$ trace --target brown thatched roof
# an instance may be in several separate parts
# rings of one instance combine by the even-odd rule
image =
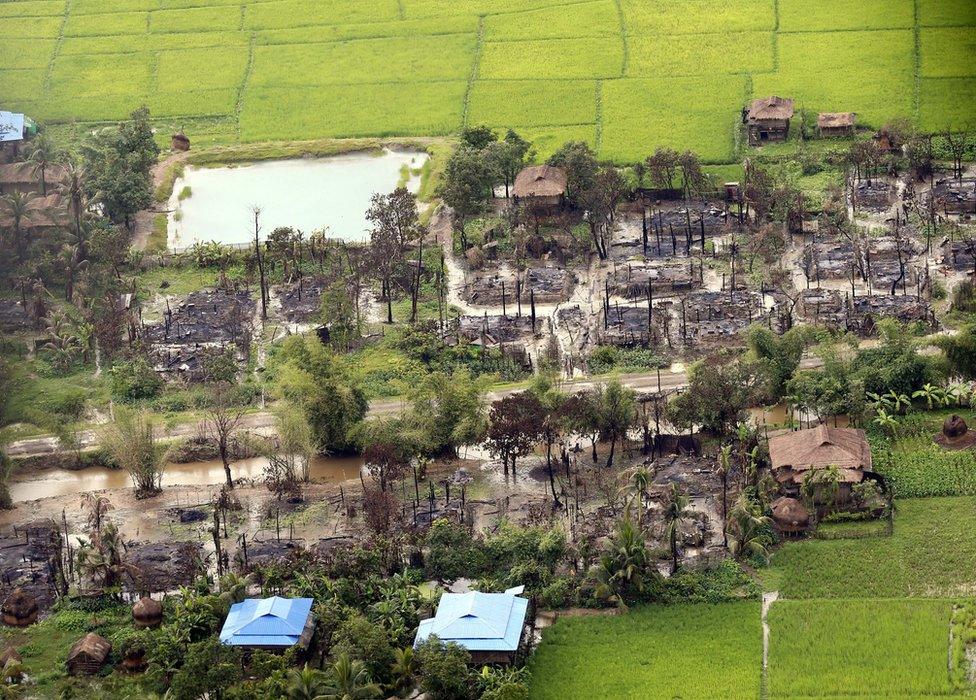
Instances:
[[[788,529],[803,528],[808,525],[810,516],[805,506],[799,500],[789,497],[779,497],[771,505],[772,516],[777,525],[782,529]]]
[[[525,167],[516,177],[513,189],[514,195],[518,197],[557,197],[565,194],[567,185],[567,175],[561,168],[545,165]]]
[[[41,169],[39,164],[27,161],[0,165],[0,185],[35,184],[41,182]],[[44,170],[44,181],[49,185],[61,182],[66,178],[67,170],[65,166],[57,164],[47,164]]]
[[[17,587],[4,601],[0,609],[4,622],[9,625],[23,625],[32,623],[37,620],[38,606],[36,598],[31,594]]]
[[[65,199],[59,194],[54,193],[44,196],[32,196],[26,207],[26,212],[22,217],[20,223],[22,230],[29,231],[35,229],[42,229],[64,227],[70,225],[70,217]],[[0,227],[12,227],[14,223],[13,214],[9,207],[0,200]]]
[[[945,419],[941,433],[935,437],[935,442],[948,449],[961,450],[969,448],[976,444],[976,432],[970,431],[966,422],[961,416],[954,414]]]
[[[754,100],[750,104],[747,117],[750,121],[758,121],[792,119],[794,113],[794,100],[787,98],[783,98],[776,96],[771,96]]]
[[[12,646],[7,645],[0,654],[0,668],[5,667],[7,663],[12,661],[18,663],[22,663],[22,658],[18,651]]]
[[[794,472],[802,472],[834,466],[838,467],[842,472],[846,470],[870,470],[872,465],[870,448],[863,430],[847,428],[830,428],[824,425],[820,425],[814,428],[791,432],[773,437],[769,440],[769,450],[771,463],[773,470],[788,469]]]
[[[88,633],[71,647],[67,659],[69,666],[75,663],[81,665],[92,664],[103,665],[111,650],[111,643],[103,637],[94,633]]]
[[[843,112],[839,113],[819,113],[817,120],[818,127],[823,128],[846,128],[854,126],[856,119],[856,113],[850,112]]]
[[[141,598],[135,604],[132,609],[132,616],[137,626],[155,626],[161,622],[163,617],[163,609],[161,603],[147,596]]]

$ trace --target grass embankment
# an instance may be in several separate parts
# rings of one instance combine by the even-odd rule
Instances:
[[[637,608],[622,616],[570,618],[562,619],[544,633],[543,640],[531,661],[532,681],[530,696],[533,700],[565,700],[569,698],[698,698],[702,699],[758,697],[762,648],[759,602],[749,601],[718,604],[691,604]]]

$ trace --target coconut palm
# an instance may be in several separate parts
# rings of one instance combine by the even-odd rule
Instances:
[[[382,692],[379,686],[372,681],[364,663],[358,660],[351,660],[346,652],[342,652],[329,670],[323,691],[315,700],[361,700],[378,697]]]
[[[82,233],[82,225],[84,214],[87,208],[86,194],[84,184],[84,169],[69,162],[65,167],[65,177],[58,186],[59,191],[69,202],[76,235],[81,239]]]
[[[88,261],[83,258],[81,246],[77,244],[68,244],[62,247],[61,256],[62,267],[65,275],[65,299],[69,302],[73,302],[74,294],[75,282],[78,277],[88,266]]]
[[[403,689],[408,687],[412,684],[417,671],[417,665],[413,648],[409,647],[399,648],[395,650],[395,661],[391,668],[391,672],[394,679],[394,687],[398,689]]]
[[[52,362],[57,369],[65,371],[74,361],[80,349],[81,342],[71,326],[70,318],[60,309],[54,309],[46,320],[48,335],[48,339],[43,347],[51,352]]]
[[[26,149],[27,161],[35,164],[39,167],[41,191],[43,196],[47,194],[46,169],[56,158],[56,151],[52,142],[46,135],[41,134],[29,142]]]
[[[730,536],[728,543],[730,552],[735,559],[759,557],[764,561],[768,561],[768,553],[764,538],[765,530],[771,522],[769,518],[761,514],[757,509],[744,495],[740,495],[732,509],[727,529]]]
[[[255,580],[254,574],[250,574],[242,577],[233,572],[228,572],[219,578],[218,584],[221,597],[231,603],[240,603],[246,598],[248,589]]]
[[[301,670],[293,669],[288,672],[285,691],[287,700],[316,700],[325,689],[326,676],[321,670],[310,668],[307,662]]]
[[[652,481],[651,473],[645,465],[640,465],[633,468],[627,472],[627,483],[620,490],[621,494],[630,499],[637,499],[637,516],[639,520],[643,516],[646,500],[649,496],[648,489]]]
[[[627,608],[626,600],[631,594],[643,592],[648,569],[649,558],[643,533],[631,516],[629,505],[618,523],[608,550],[602,557],[594,572],[597,583],[596,592],[597,596],[614,603],[623,609]]]
[[[690,502],[688,496],[682,492],[677,483],[671,482],[664,508],[665,533],[668,538],[672,565],[671,571],[672,575],[677,572],[679,564],[678,555],[679,557],[677,538],[681,524],[688,519],[691,513],[689,508]]]
[[[19,261],[24,259],[26,252],[26,248],[24,236],[24,227],[30,225],[30,215],[33,209],[32,202],[37,198],[33,192],[17,192],[8,193],[0,199],[0,211],[4,211],[4,219],[8,222],[7,226],[13,235],[13,242]]]
[[[723,486],[722,499],[723,533],[723,542],[724,546],[728,547],[728,541],[726,532],[728,524],[728,478],[731,467],[731,445],[723,445],[720,450],[719,455],[719,474],[722,480],[722,488]]]

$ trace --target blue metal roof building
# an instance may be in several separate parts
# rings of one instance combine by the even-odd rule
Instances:
[[[285,599],[278,596],[264,599],[250,599],[232,605],[219,636],[220,642],[229,645],[270,650],[283,649],[294,645],[307,646],[311,638],[314,626],[311,610],[314,601],[310,598]]]
[[[14,113],[0,110],[0,143],[7,142],[15,142],[23,140],[24,136],[26,119],[24,114],[18,113]]]
[[[421,622],[414,642],[415,646],[432,636],[436,636],[443,641],[456,643],[472,652],[472,660],[489,662],[510,661],[520,645],[529,601],[510,593],[491,593],[469,592],[462,594],[446,593],[442,596],[435,617]]]

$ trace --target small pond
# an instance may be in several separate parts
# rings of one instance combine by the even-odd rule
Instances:
[[[419,170],[428,158],[424,152],[384,150],[352,153],[324,158],[289,159],[228,167],[206,168],[187,167],[183,176],[176,181],[169,205],[168,243],[171,250],[181,250],[201,241],[216,241],[227,244],[246,244],[253,240],[253,207],[260,207],[261,238],[278,227],[290,226],[308,233],[326,228],[329,237],[353,241],[366,240],[369,226],[365,216],[373,194],[390,192],[405,180],[407,188],[416,193],[420,184]]]

